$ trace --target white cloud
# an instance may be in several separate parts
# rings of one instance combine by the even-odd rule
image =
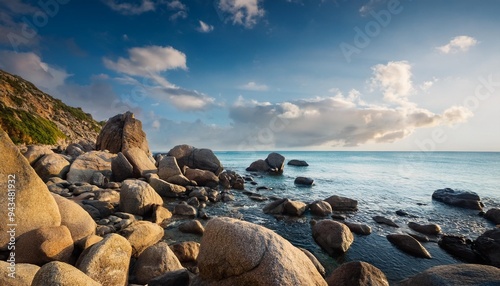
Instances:
[[[258,19],[263,17],[265,14],[265,10],[259,7],[259,0],[220,0],[218,7],[224,13],[229,13],[229,20],[231,20],[233,24],[241,25],[247,28],[253,28],[257,23]]]
[[[396,62],[390,62],[385,65],[380,64],[372,67],[373,72],[373,76],[371,80],[372,87],[378,87],[382,90],[385,101],[398,104],[408,104],[408,98],[414,91],[411,79],[412,75],[411,70],[411,65],[406,61],[398,61]]]
[[[153,1],[149,0],[141,0],[141,4],[129,3],[125,3],[127,2],[120,3],[119,1],[113,0],[103,0],[104,5],[105,4],[113,10],[118,12],[124,15],[137,15],[142,14],[146,12],[154,11],[156,9],[155,4]]]
[[[178,0],[174,0],[166,3],[169,10],[173,10],[175,13],[170,16],[169,18],[171,21],[175,21],[179,19],[186,19],[188,16],[187,9],[188,11],[187,6],[180,1]]]
[[[167,7],[172,10],[187,10],[187,9],[186,5],[181,2],[182,1],[176,0],[174,0],[167,3]]]
[[[472,37],[468,36],[458,36],[454,38],[447,44],[436,48],[440,51],[445,54],[453,53],[464,52],[468,51],[471,47],[475,46],[478,42],[477,40]]]
[[[253,81],[252,81],[238,87],[240,88],[240,89],[252,91],[265,91],[269,90],[269,87],[267,85],[263,84],[259,84]]]
[[[214,26],[212,25],[207,24],[204,22],[200,20],[199,21],[200,26],[196,29],[200,32],[204,33],[208,33],[214,30]]]

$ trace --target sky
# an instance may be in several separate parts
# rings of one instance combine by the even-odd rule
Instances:
[[[99,121],[130,110],[141,120],[152,151],[165,151],[180,143],[218,150],[331,150],[354,151],[500,151],[500,2],[495,0],[476,1],[412,0],[87,0],[0,0],[0,68],[29,80],[42,90],[72,106],[81,107]]]

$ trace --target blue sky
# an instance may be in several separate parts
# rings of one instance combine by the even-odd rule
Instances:
[[[86,1],[64,0],[27,1],[14,0],[0,2],[0,68],[28,79],[46,92],[73,106],[80,106],[100,121],[131,109],[142,122],[153,150],[167,150],[174,145],[183,143],[220,150],[400,150],[433,151],[441,150],[500,151],[500,28],[499,1],[429,1],[365,0],[361,1],[305,0],[94,0]]]

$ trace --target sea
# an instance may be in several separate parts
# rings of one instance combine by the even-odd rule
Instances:
[[[259,202],[253,201],[240,191],[232,191],[237,199],[229,203],[220,203],[207,207],[207,212],[211,215],[222,215],[235,217],[267,227],[288,240],[294,245],[308,250],[314,254],[330,274],[339,264],[350,261],[365,261],[384,271],[391,285],[436,265],[463,263],[442,250],[437,243],[438,237],[431,237],[431,241],[423,244],[432,255],[432,259],[415,258],[396,249],[386,238],[387,234],[411,232],[406,223],[411,221],[422,223],[432,223],[440,225],[445,234],[460,235],[473,239],[496,226],[479,215],[479,211],[457,208],[432,200],[432,193],[438,189],[447,188],[477,192],[485,206],[485,210],[494,207],[500,207],[500,152],[340,152],[286,151],[278,152],[286,158],[283,175],[270,175],[250,173],[245,170],[253,161],[266,158],[270,152],[215,152],[225,169],[232,170],[243,176],[251,174],[258,185],[245,184],[246,189],[263,195],[302,201],[308,203],[335,195],[347,197],[358,200],[358,212],[343,213],[347,221],[368,224],[372,229],[372,234],[365,236],[355,235],[354,241],[350,248],[343,256],[330,257],[316,244],[312,236],[310,220],[322,219],[307,213],[301,218],[277,217],[263,213],[262,209],[268,202]],[[377,215],[384,216],[396,222],[400,228],[377,224],[372,217]],[[299,176],[314,178],[314,185],[310,187],[302,187],[294,184],[294,179]],[[310,165],[306,167],[289,166],[285,164],[292,159],[304,160]],[[408,213],[411,217],[395,215],[397,210],[402,210]],[[266,186],[270,190],[256,190],[260,186]]]

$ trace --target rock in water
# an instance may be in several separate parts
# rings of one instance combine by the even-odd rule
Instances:
[[[438,201],[442,202],[446,204],[463,208],[471,209],[476,210],[481,210],[485,206],[481,201],[480,197],[475,193],[466,191],[455,190],[448,188],[444,188],[446,189],[441,189],[437,190],[433,193],[432,198]]]
[[[426,258],[432,258],[429,252],[414,238],[408,235],[404,234],[387,234],[387,239],[399,249],[407,253],[417,257]]]
[[[161,275],[167,272],[183,269],[181,264],[166,242],[160,242],[147,248],[138,258],[135,264],[134,270],[137,283],[142,284],[148,284],[152,279]]]
[[[380,224],[386,224],[386,225],[398,228],[400,227],[393,221],[387,218],[380,216],[374,216],[373,219],[376,222]]]
[[[285,157],[280,154],[273,152],[274,153],[270,153],[265,160],[271,169],[271,172],[278,173],[282,173],[284,168],[284,165]]]
[[[312,234],[316,242],[331,256],[336,256],[344,253],[347,251],[354,240],[354,238],[349,228],[345,225],[335,221],[331,220],[321,220],[312,227]]]
[[[120,211],[142,216],[146,216],[151,215],[154,209],[154,205],[163,205],[163,200],[159,194],[147,183],[143,181],[137,180],[125,180],[122,185],[120,195],[120,203],[119,205]]]
[[[325,281],[310,260],[303,252],[269,229],[250,223],[229,218],[214,218],[208,222],[201,244],[200,253],[198,257],[199,277],[205,285],[253,285],[257,286],[306,285],[326,285]]]
[[[270,166],[264,160],[260,159],[252,163],[251,164],[247,169],[246,167],[246,171],[255,172],[266,172],[270,171]]]
[[[309,165],[306,161],[293,159],[291,160],[287,163],[287,165],[296,166],[309,166]]]
[[[186,145],[178,145],[173,148],[169,151],[167,155],[175,157],[180,168],[183,169],[185,165],[192,169],[198,169],[205,170],[209,171],[213,173],[217,176],[223,171],[223,166],[215,155],[212,150],[208,149],[199,149],[192,146]]]
[[[344,223],[351,231],[351,232],[355,233],[359,235],[367,235],[371,234],[371,227],[365,224],[361,224],[349,222],[344,222]]]
[[[345,285],[348,286],[389,286],[389,283],[385,275],[381,270],[370,264],[365,262],[354,261],[352,262],[344,263],[339,267],[335,269],[332,273],[326,280],[329,286]]]
[[[90,183],[93,176],[95,172],[101,172],[105,177],[109,179],[112,173],[111,163],[113,159],[117,155],[106,152],[100,151],[92,151],[79,156],[76,158],[74,162],[71,164],[70,169],[67,175],[67,180],[71,183],[78,183],[85,182]]]
[[[31,285],[32,286],[62,285],[81,286],[101,286],[101,283],[97,282],[78,269],[68,264],[59,261],[55,261],[44,265],[36,274]]]
[[[489,209],[485,214],[484,217],[489,220],[496,224],[500,224],[500,209],[496,208],[491,208],[493,209]]]
[[[117,115],[109,119],[101,131],[97,138],[96,147],[97,150],[107,150],[112,153],[122,152],[130,148],[135,147],[142,149],[146,154],[150,153],[148,144],[145,133],[142,129],[142,122],[134,118],[134,114],[130,112],[125,112],[127,113]]]
[[[452,264],[450,265],[446,265],[436,266],[428,269],[423,272],[418,274],[411,278],[402,281],[399,285],[404,286],[441,285],[466,286],[495,286],[500,284],[500,269],[491,266],[471,264]]]
[[[284,213],[288,215],[295,216],[300,216],[306,211],[307,207],[308,206],[304,203],[299,201],[294,201],[288,200],[288,201],[284,203]]]
[[[358,203],[357,200],[352,199],[335,195],[334,195],[324,200],[327,202],[331,205],[333,211],[357,211],[357,207]]]
[[[11,237],[10,228],[7,224],[9,208],[9,203],[15,202],[15,216],[13,223],[17,224],[14,234],[16,238],[29,231],[46,226],[59,226],[61,223],[61,217],[56,203],[45,184],[39,177],[26,159],[19,151],[4,131],[0,129],[0,175],[5,179],[0,180],[0,217],[2,221],[0,224],[0,250],[6,250]],[[9,193],[15,194],[15,199],[9,199]],[[9,188],[14,192],[8,192]]]
[[[469,240],[464,237],[459,236],[443,235],[439,241],[438,240],[438,245],[450,254],[463,260],[470,263],[481,263],[483,262],[477,254],[472,249],[472,244]]]
[[[498,229],[489,230],[484,233],[480,236],[474,241],[474,249],[487,263],[500,268],[500,229],[496,228]]]
[[[437,235],[441,232],[441,228],[439,225],[435,224],[431,224],[423,225],[413,222],[409,222],[408,224],[409,228],[413,229],[413,230],[424,234],[433,235]]]
[[[318,216],[327,216],[331,214],[332,212],[332,208],[330,204],[325,201],[316,201],[312,203],[311,203],[309,207],[311,211],[312,214]]]
[[[313,185],[314,181],[312,178],[304,177],[298,177],[294,180],[294,184],[300,185],[311,186]]]

